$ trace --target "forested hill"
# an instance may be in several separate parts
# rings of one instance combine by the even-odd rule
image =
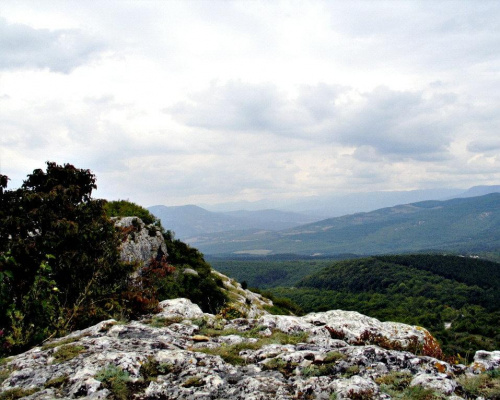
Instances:
[[[206,254],[260,251],[261,254],[284,253],[293,252],[299,254],[330,254],[351,253],[362,255],[428,251],[477,252],[496,252],[500,247],[500,194],[494,193],[478,197],[453,199],[445,201],[428,201],[391,207],[369,212],[328,219],[291,229],[272,233],[254,233],[239,237],[232,236],[230,240],[222,235],[209,237],[194,245]]]
[[[296,288],[286,288],[272,289],[276,294],[289,297],[296,302],[306,311],[333,309],[354,310],[384,320],[392,320],[426,326],[443,342],[446,351],[450,354],[465,354],[479,348],[499,348],[500,341],[500,264],[482,260],[452,256],[424,255],[404,255],[402,256],[383,256],[337,262],[297,283]]]

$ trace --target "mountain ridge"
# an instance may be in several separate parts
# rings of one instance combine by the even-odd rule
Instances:
[[[442,201],[426,201],[383,208],[378,210],[327,219],[277,232],[252,232],[240,235],[219,233],[192,242],[204,253],[210,254],[265,250],[270,254],[294,252],[298,254],[329,254],[350,253],[367,255],[372,254],[424,251],[428,250],[468,252],[499,249],[500,243],[500,193],[493,193],[482,196],[461,198]]]

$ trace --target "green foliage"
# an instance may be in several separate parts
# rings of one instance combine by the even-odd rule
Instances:
[[[274,304],[271,306],[264,306],[264,309],[270,313],[276,315],[303,315],[304,313],[301,307],[297,304],[288,298],[284,297],[279,297],[274,294],[270,291],[266,291],[260,292],[259,290],[253,289],[254,291],[259,293],[271,300]]]
[[[0,385],[10,376],[11,370],[8,368],[0,368]]]
[[[172,364],[164,363],[160,363],[152,357],[148,357],[147,361],[142,364],[140,370],[141,375],[146,381],[150,381],[155,380],[157,376],[162,375],[168,374],[174,370],[174,366]]]
[[[493,193],[485,196],[438,201],[422,202],[385,208],[365,213],[360,213],[324,220],[283,231],[265,233],[257,235],[252,232],[238,233],[218,233],[214,237],[199,244],[200,249],[208,254],[228,254],[237,252],[266,250],[276,254],[293,252],[308,255],[317,253],[327,255],[350,253],[359,255],[439,251],[456,252],[461,254],[496,253],[500,247],[500,193]]]
[[[434,400],[443,399],[446,397],[429,389],[418,386],[410,387],[413,376],[410,372],[396,371],[380,377],[375,380],[380,386],[380,391],[390,395],[393,399],[422,400]]]
[[[381,256],[337,262],[297,283],[295,288],[274,288],[270,290],[277,296],[288,297],[301,306],[307,312],[335,309],[353,310],[383,320],[397,321],[427,327],[440,342],[446,355],[453,356],[463,362],[468,362],[477,349],[493,350],[500,347],[500,328],[497,323],[500,318],[500,286],[497,282],[500,271],[500,264],[479,260],[450,256],[424,255]]]
[[[202,378],[198,376],[192,376],[185,379],[187,380],[180,385],[183,387],[189,388],[192,387],[200,387],[204,385],[204,382]]]
[[[203,311],[217,314],[225,304],[227,300],[219,286],[210,266],[205,260],[203,254],[196,249],[175,238],[171,231],[165,231],[161,225],[159,220],[143,207],[129,201],[122,200],[106,203],[107,214],[114,217],[135,216],[141,218],[147,225],[151,224],[160,229],[166,242],[168,253],[167,261],[152,260],[149,266],[142,270],[141,277],[130,286],[128,291],[123,294],[122,299],[128,305],[127,314],[135,317],[147,313],[154,312],[157,303],[162,300],[183,297],[188,298],[193,302],[201,307]],[[195,270],[198,275],[182,273],[187,268]]]
[[[78,336],[72,337],[57,341],[58,342],[47,343],[42,346],[42,350],[45,350],[57,347],[68,344],[73,343],[79,340],[84,336],[82,335]]]
[[[233,278],[241,282],[246,282],[249,288],[253,288],[266,289],[281,286],[293,286],[301,279],[309,275],[319,271],[332,264],[332,259],[296,260],[275,260],[259,259],[248,260],[232,259],[210,258],[208,255],[208,259],[216,270]]]
[[[59,363],[67,361],[76,357],[84,351],[86,349],[82,346],[78,345],[65,345],[60,347],[55,351],[53,355],[54,359],[54,363]]]
[[[157,226],[161,226],[159,220],[150,213],[147,209],[132,202],[125,200],[120,200],[116,201],[110,201],[105,204],[105,210],[106,214],[110,217],[132,217],[134,216],[139,218],[147,225],[153,224]]]
[[[66,385],[69,381],[69,376],[67,375],[63,375],[56,377],[46,382],[44,385],[45,388],[60,388]]]
[[[119,400],[124,400],[128,399],[129,393],[129,389],[127,384],[129,381],[129,373],[125,371],[120,368],[113,365],[109,365],[96,373],[95,379],[101,381],[104,387],[110,390],[115,398]]]
[[[462,387],[463,395],[467,398],[473,398],[482,397],[488,399],[500,399],[500,371],[496,370],[492,370],[479,375],[471,376],[465,375],[460,377],[458,381]]]
[[[224,344],[215,348],[211,348],[197,349],[196,351],[214,355],[218,355],[225,360],[225,361],[234,365],[241,365],[245,363],[245,360],[238,354],[243,350],[250,349],[255,350],[270,344],[291,344],[295,345],[299,343],[307,341],[308,334],[304,333],[289,334],[279,331],[274,331],[270,337],[261,338],[255,342],[243,342],[231,345]]]
[[[25,389],[19,388],[15,388],[13,389],[7,390],[0,393],[0,400],[15,400],[29,396],[41,390],[39,388]]]
[[[92,190],[96,188],[94,175],[88,170],[78,169],[68,163],[62,166],[48,161],[46,171],[35,169],[18,190],[6,190],[8,177],[0,176],[0,355],[23,350],[48,338],[55,337],[77,328],[82,328],[109,317],[123,319],[156,312],[159,300],[186,296],[207,312],[217,313],[225,304],[227,300],[201,253],[176,239],[170,231],[164,232],[158,220],[142,207],[127,201],[108,202],[91,199]],[[164,234],[170,255],[168,260],[153,260],[135,280],[129,278],[136,265],[120,262],[118,249],[123,232],[118,232],[108,216],[136,216],[153,225],[156,234],[158,228]],[[182,273],[187,268],[194,269],[198,275]]]
[[[126,278],[132,267],[119,261],[118,248],[119,241],[113,224],[104,213],[104,201],[91,199],[91,192],[96,188],[94,175],[88,170],[78,169],[68,163],[63,166],[48,161],[46,171],[38,169],[31,173],[18,190],[1,190],[0,196],[0,324],[1,332],[0,336],[1,352],[11,352],[21,350],[48,337],[59,335],[77,327],[83,327],[109,316],[108,303],[126,284]]]
[[[217,282],[217,277],[212,274],[211,266],[206,262],[202,253],[179,240],[174,238],[172,232],[168,231],[163,233],[166,243],[168,251],[168,262],[177,268],[178,274],[158,282],[157,286],[158,296],[161,300],[180,297],[188,298],[197,305],[205,312],[216,314],[225,306],[227,299]],[[187,267],[196,271],[198,275],[180,273]]]

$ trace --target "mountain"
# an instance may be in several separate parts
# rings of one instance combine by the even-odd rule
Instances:
[[[494,185],[486,186],[482,185],[484,186],[475,186],[462,193],[458,196],[455,196],[461,198],[468,197],[472,197],[481,196],[492,193],[500,193],[500,185]]]
[[[383,191],[345,194],[338,194],[327,196],[321,196],[304,199],[284,205],[283,209],[319,216],[335,217],[362,212],[367,212],[382,208],[428,200],[443,200],[456,197],[465,191],[462,189],[430,189],[426,190],[394,191]]]
[[[492,193],[485,196],[455,199],[443,201],[426,201],[385,208],[370,212],[353,214],[324,220],[277,232],[264,232],[254,231],[238,234],[234,232],[207,235],[191,242],[205,254],[230,253],[256,253],[260,254],[289,253],[322,255],[329,254],[351,253],[364,255],[387,253],[425,251],[432,250],[439,251],[472,252],[498,250],[500,246],[500,193]]]
[[[273,231],[286,229],[314,221],[318,219],[312,217],[296,213],[272,210],[247,211],[243,210],[228,212],[212,212],[200,207],[193,205],[166,207],[168,206],[158,205],[147,208],[151,213],[161,220],[162,224],[165,228],[175,232],[176,236],[182,239],[187,239],[210,233],[226,231],[239,231],[251,229],[262,230],[269,230]]]
[[[294,198],[283,200],[268,200],[264,199],[252,202],[247,201],[223,203],[214,205],[201,205],[205,209],[216,212],[234,211],[244,209],[253,211],[270,208],[285,211],[309,215],[322,219],[360,212],[366,212],[381,208],[427,200],[444,200],[457,197],[466,191],[462,188],[442,188],[440,189],[432,189],[401,191],[384,191],[349,193],[332,193],[323,195]]]
[[[286,199],[287,200],[265,199],[251,202],[247,201],[222,203],[214,205],[204,205],[201,207],[214,212],[222,212],[240,210],[250,210],[273,209],[309,215],[320,219],[336,217],[349,214],[372,211],[377,209],[399,205],[429,200],[447,200],[460,197],[472,197],[484,195],[491,193],[500,192],[500,185],[483,186],[476,186],[466,190],[462,188],[448,188],[395,191],[384,191],[349,193],[331,193],[325,195]]]

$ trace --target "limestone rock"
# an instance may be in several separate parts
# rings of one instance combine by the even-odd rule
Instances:
[[[472,372],[482,372],[500,368],[500,351],[494,351],[490,352],[482,350],[481,351],[477,351],[474,357],[474,361],[471,366]]]
[[[434,358],[392,348],[391,341],[403,341],[407,335],[417,334],[414,327],[386,324],[357,314],[345,313],[343,322],[334,322],[338,312],[315,313],[303,317],[263,315],[253,319],[241,318],[230,321],[205,313],[187,299],[176,299],[162,302],[163,311],[155,317],[172,321],[169,325],[160,328],[136,321],[120,324],[113,320],[105,321],[10,358],[0,367],[0,392],[9,394],[9,390],[39,391],[25,398],[44,400],[57,398],[110,399],[117,398],[113,387],[102,382],[102,376],[111,376],[115,379],[124,379],[123,387],[131,392],[128,398],[147,399],[229,399],[233,400],[266,399],[304,399],[311,398],[329,400],[335,393],[336,399],[390,399],[381,382],[391,374],[411,374],[411,385],[432,389],[449,398],[458,400],[462,390],[457,380],[461,374],[473,374],[464,366],[453,366]],[[482,363],[485,369],[498,369],[499,351],[493,352],[478,352],[475,363]],[[377,345],[363,342],[357,339],[367,329],[385,339]],[[336,329],[345,328],[345,340],[332,338],[327,326]],[[62,361],[57,354],[70,348],[74,350],[69,358]],[[201,330],[200,320],[211,329]],[[389,343],[388,348],[380,347]]]
[[[136,261],[143,265],[147,264],[152,258],[156,258],[159,254],[167,256],[168,254],[166,245],[162,235],[159,229],[152,225],[146,226],[140,218],[134,217],[122,217],[120,218],[114,218],[115,226],[122,229],[126,236],[125,240],[120,247],[120,257],[122,261],[132,262]]]
[[[457,383],[453,380],[448,375],[440,373],[436,374],[422,373],[418,373],[413,379],[410,384],[410,386],[421,386],[425,388],[431,389],[440,393],[447,395],[453,393],[457,386]]]
[[[233,299],[228,305],[236,309],[247,318],[256,318],[269,313],[264,309],[273,305],[272,301],[259,294],[246,289],[243,289],[240,283],[216,271],[212,271],[213,274],[222,281],[224,290],[231,295],[229,297]]]
[[[170,318],[175,317],[180,317],[186,319],[192,319],[201,318],[205,316],[210,316],[210,314],[205,314],[198,305],[192,303],[189,299],[183,298],[165,300],[159,303],[159,305],[162,310],[157,316],[160,317],[166,317]]]

